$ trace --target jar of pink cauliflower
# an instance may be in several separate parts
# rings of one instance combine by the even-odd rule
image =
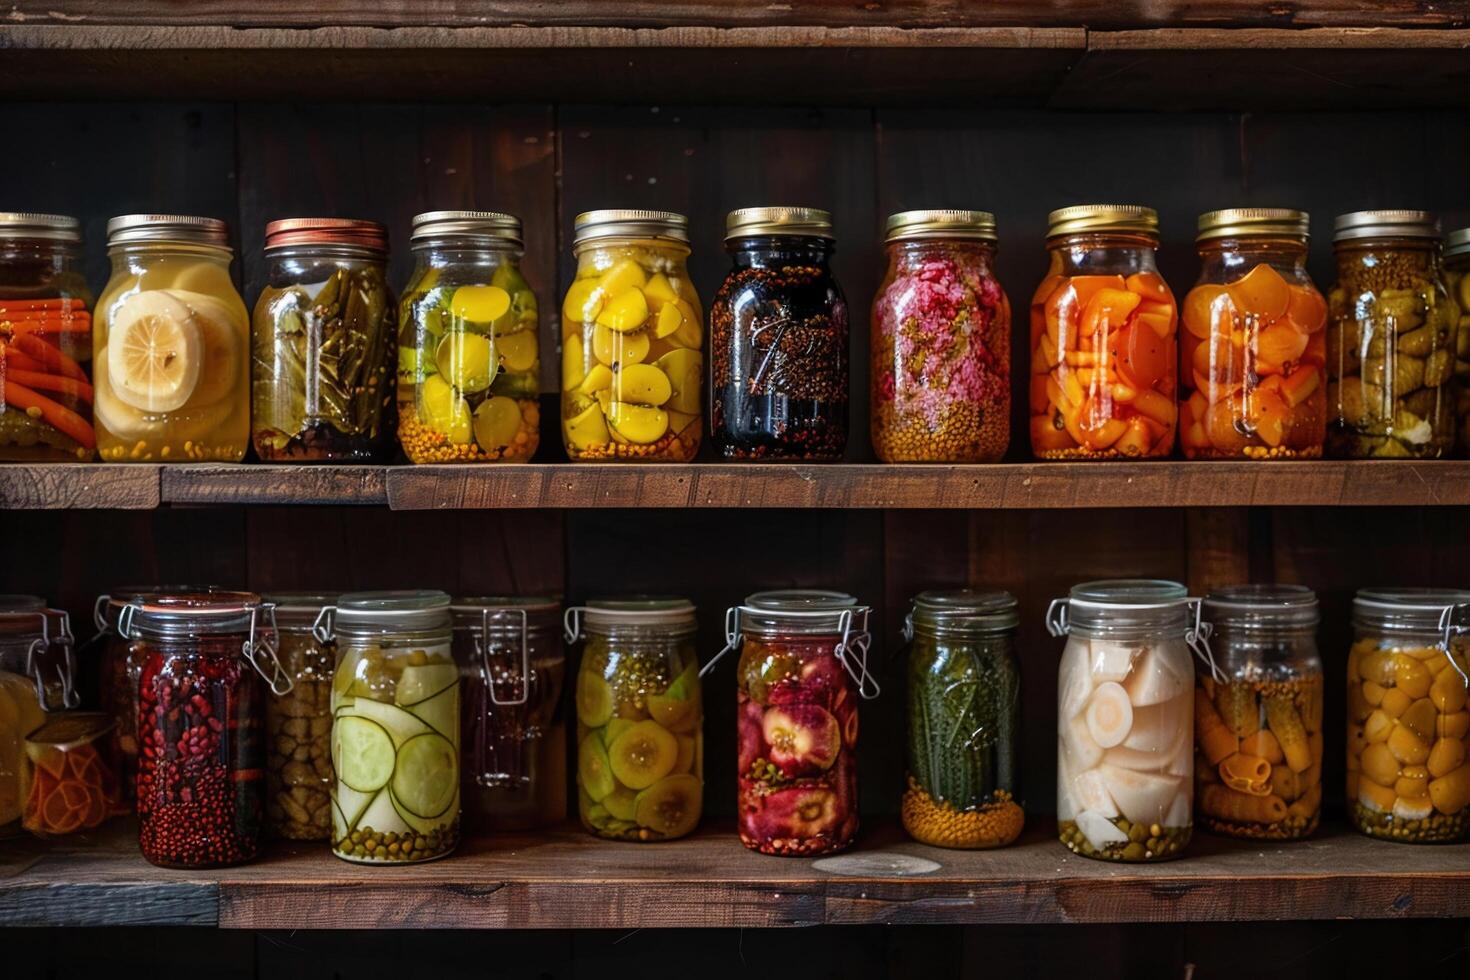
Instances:
[[[1007,451],[1009,424],[1010,310],[1008,300],[993,272],[996,236],[995,218],[987,212],[956,210],[907,211],[890,216],[885,229],[889,268],[874,302],[872,318],[873,398],[871,433],[875,453],[883,462],[994,462]]]

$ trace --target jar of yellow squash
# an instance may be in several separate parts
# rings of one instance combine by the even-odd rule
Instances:
[[[231,251],[224,221],[203,217],[139,214],[112,218],[107,225],[112,274],[96,305],[93,336],[94,414],[99,458],[110,461],[240,461],[250,440],[249,316],[230,276]]]
[[[569,458],[582,461],[606,459],[688,462],[696,454],[702,435],[702,307],[687,274],[688,240],[687,217],[663,211],[601,210],[581,214],[575,219],[574,254],[578,261],[577,273],[562,306],[562,431]]]

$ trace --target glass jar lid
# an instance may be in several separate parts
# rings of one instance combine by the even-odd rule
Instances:
[[[178,243],[206,245],[224,248],[228,246],[227,225],[223,220],[205,217],[158,214],[132,214],[112,217],[107,224],[108,246],[135,243]]]
[[[1455,230],[1446,235],[1443,242],[1444,256],[1447,258],[1460,256],[1470,252],[1470,227]]]
[[[1182,631],[1187,624],[1188,594],[1184,585],[1168,580],[1138,579],[1096,580],[1074,586],[1066,599],[1054,601],[1048,613],[1048,627],[1055,636],[1071,632],[1096,636],[1129,634],[1178,627]]]
[[[32,607],[0,609],[0,645],[19,638],[28,640],[42,638],[64,642],[71,640],[69,616],[65,611],[41,606]]]
[[[1389,209],[1357,211],[1336,216],[1334,223],[1334,243],[1361,239],[1384,238],[1409,238],[1438,239],[1440,232],[1439,220],[1430,212],[1418,210],[1398,210]]]
[[[277,626],[284,630],[310,630],[320,616],[323,609],[337,605],[340,600],[340,594],[296,591],[269,592],[263,595],[264,601],[274,605]]]
[[[1282,630],[1314,629],[1320,622],[1319,604],[1314,592],[1309,588],[1297,585],[1244,584],[1221,587],[1208,593],[1203,602],[1203,618],[1218,629],[1275,631]]]
[[[131,597],[125,605],[118,626],[119,632],[132,639],[148,636],[172,638],[241,633],[250,632],[264,601],[256,593],[233,591],[208,592],[147,593]]]
[[[1456,608],[1470,603],[1470,591],[1452,589],[1379,587],[1361,589],[1356,593],[1353,603],[1354,625],[1386,630],[1421,631],[1438,631],[1448,626],[1447,617],[1452,617]]]
[[[560,605],[557,599],[547,596],[470,596],[453,598],[451,608],[454,628],[476,631],[487,629],[493,632],[519,632],[523,627],[534,634],[554,629]]]
[[[416,244],[432,239],[449,239],[488,246],[511,246],[519,248],[523,243],[522,219],[505,213],[473,210],[438,210],[418,214],[413,217],[410,241]]]
[[[792,589],[762,591],[747,596],[740,612],[739,628],[803,634],[841,634],[845,629],[866,630],[869,607],[860,605],[855,597],[841,591]]]
[[[728,213],[726,221],[726,241],[740,238],[770,236],[789,236],[833,239],[831,216],[828,211],[814,208],[781,206],[744,207]]]
[[[0,212],[0,240],[44,240],[76,244],[82,241],[80,220],[69,216],[28,212]]]
[[[1052,238],[1089,232],[1110,232],[1141,233],[1156,237],[1159,229],[1158,214],[1153,208],[1138,205],[1100,204],[1088,204],[1071,206],[1052,211],[1048,217],[1049,229],[1047,237]]]
[[[1203,213],[1198,217],[1196,242],[1214,239],[1244,237],[1289,237],[1306,241],[1309,236],[1309,213],[1300,210],[1280,208],[1230,208]]]
[[[665,240],[685,244],[689,241],[687,217],[681,214],[661,211],[630,209],[602,209],[579,213],[574,220],[573,248],[590,241],[606,238],[627,238]]]
[[[695,624],[695,606],[689,600],[676,597],[645,596],[621,598],[593,598],[588,600],[583,611],[583,619],[588,629],[626,626],[682,626]]]
[[[963,589],[924,591],[914,598],[911,614],[913,627],[930,631],[988,633],[1014,629],[1019,623],[1018,604],[1016,598],[1007,591],[996,589]]]
[[[890,243],[901,240],[944,240],[955,239],[988,241],[993,242],[998,240],[997,228],[994,213],[975,210],[930,209],[905,211],[889,215],[885,225],[885,242]]]
[[[346,593],[339,598],[334,616],[336,629],[346,631],[419,631],[447,629],[451,623],[449,594],[436,590],[398,590]]]
[[[123,609],[136,597],[155,595],[210,593],[226,591],[215,585],[170,584],[166,585],[135,585],[116,587],[108,593],[98,596],[94,608],[94,624],[100,632],[117,632]]]
[[[336,245],[353,247],[384,255],[388,249],[388,231],[382,223],[367,220],[336,218],[282,218],[266,224],[264,249],[268,250],[303,245]]]

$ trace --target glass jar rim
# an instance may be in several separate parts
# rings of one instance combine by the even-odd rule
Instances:
[[[0,643],[16,639],[34,640],[46,637],[55,642],[70,642],[69,615],[63,610],[43,606],[34,608],[21,609],[17,608],[0,611]]]
[[[328,593],[304,591],[263,592],[262,597],[265,602],[273,604],[278,628],[296,630],[313,628],[323,609],[338,605],[342,594],[334,592]]]
[[[1107,579],[1073,585],[1067,598],[1056,600],[1048,617],[1048,626],[1056,636],[1071,633],[1094,636],[1144,635],[1178,627],[1182,634],[1188,623],[1189,598],[1186,586],[1173,581],[1158,579]]]
[[[775,589],[748,594],[739,610],[738,632],[743,632],[748,629],[758,633],[776,632],[805,634],[834,635],[841,633],[845,622],[850,631],[866,631],[870,608],[860,604],[855,597],[842,591],[819,589]]]
[[[385,590],[348,593],[339,598],[334,615],[335,628],[342,631],[439,630],[450,626],[450,595],[440,590]]]
[[[626,627],[693,627],[696,621],[696,607],[692,602],[681,597],[646,595],[646,596],[600,597],[589,598],[582,607],[582,623],[588,631],[599,632]]]
[[[1360,588],[1353,599],[1353,620],[1356,625],[1392,630],[1437,631],[1442,628],[1442,619],[1447,609],[1470,603],[1470,591],[1448,588],[1420,587],[1389,587]]]
[[[1301,585],[1249,583],[1221,587],[1208,592],[1203,601],[1203,618],[1215,628],[1257,630],[1316,628],[1320,621],[1319,603],[1313,590]]]
[[[148,593],[134,596],[125,604],[133,611],[125,616],[126,629],[130,639],[142,634],[171,637],[246,633],[264,604],[260,594],[241,591]]]
[[[117,631],[122,612],[133,600],[138,598],[176,594],[220,593],[230,591],[219,586],[205,584],[184,583],[180,584],[144,585],[128,585],[116,587],[97,598],[94,618],[99,630]]]
[[[944,590],[928,590],[917,595],[913,601],[911,615],[915,628],[925,627],[959,631],[998,632],[1015,628],[1019,623],[1018,600],[1006,590],[960,588]]]
[[[494,633],[520,633],[523,623],[527,633],[538,635],[556,630],[560,603],[556,597],[540,595],[529,596],[475,596],[453,597],[450,608],[454,629],[478,633],[487,628]],[[524,613],[524,621],[520,616],[515,613]]]

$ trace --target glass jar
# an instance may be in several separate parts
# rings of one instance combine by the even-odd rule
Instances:
[[[138,668],[138,734],[141,745],[137,782],[140,850],[147,861],[163,867],[190,868],[224,867],[249,861],[258,854],[264,802],[265,745],[262,733],[267,681],[279,691],[290,685],[274,656],[271,608],[252,592],[214,592],[134,596],[122,611],[118,630],[133,642],[132,657]]]
[[[453,648],[461,679],[464,701],[461,729],[464,760],[461,781],[464,818],[471,829],[489,831],[527,830],[550,825],[565,819],[565,726],[560,709],[566,658],[559,633],[559,603],[548,597],[490,597],[457,598],[452,607],[454,623]]]
[[[866,668],[869,608],[844,593],[816,590],[755,592],[726,616],[733,627],[727,649],[740,649],[737,671],[737,817],[741,841],[749,848],[774,855],[809,856],[843,850],[854,841],[858,824],[857,770],[858,700],[869,695],[870,677]]]
[[[1470,798],[1470,710],[1466,710],[1470,667],[1470,640],[1465,635],[1470,591],[1412,588],[1359,589],[1353,604],[1354,641],[1348,656],[1347,751],[1347,791],[1350,822],[1368,836],[1406,843],[1460,842],[1467,838]]]
[[[842,459],[848,434],[849,376],[849,335],[847,302],[829,267],[834,246],[831,218],[827,211],[809,208],[761,207],[736,210],[727,215],[726,247],[734,266],[718,290],[711,308],[712,405],[711,422],[714,444],[724,458],[740,460],[785,459],[833,461]]]
[[[237,462],[244,457],[250,434],[250,317],[230,277],[231,252],[224,222],[208,218],[161,215],[125,215],[107,222],[112,274],[97,303],[93,347],[94,406],[99,456],[104,461]]]
[[[296,840],[330,840],[332,831],[331,792],[333,777],[331,749],[331,686],[335,665],[335,646],[316,637],[313,628],[323,609],[337,603],[336,595],[285,592],[266,595],[265,599],[275,607],[277,658],[291,685],[289,690],[266,701],[266,831],[273,837]]]
[[[414,216],[411,240],[416,264],[399,306],[397,389],[400,442],[412,463],[528,461],[537,450],[540,435],[538,304],[518,265],[523,252],[521,219],[509,215],[480,211],[433,211]]]
[[[1180,431],[1184,455],[1191,459],[1218,458],[1281,459],[1321,457],[1326,425],[1326,304],[1306,270],[1309,217],[1305,212],[1270,208],[1238,208],[1204,213],[1198,219],[1197,249],[1203,263],[1198,284],[1187,294],[1183,307]]]
[[[703,785],[703,720],[699,661],[695,644],[695,607],[686,600],[673,598],[590,599],[586,606],[566,610],[568,643],[585,636],[575,689],[577,721],[577,782],[581,823],[590,833],[603,838],[634,841],[657,841],[681,837],[693,831],[701,816]]]
[[[52,838],[96,828],[111,817],[123,811],[114,761],[108,750],[108,732],[112,725],[111,719],[99,712],[67,712],[51,715],[50,720],[25,738],[21,769],[20,794],[23,800],[22,827],[39,837]]]
[[[70,636],[64,613],[46,609],[44,600],[36,596],[0,595],[0,839],[20,832],[25,796],[22,785],[25,760],[25,739],[46,723],[47,711],[61,709],[64,693],[53,680],[57,666],[69,667]]]
[[[562,302],[562,435],[569,456],[573,461],[626,460],[687,462],[696,455],[702,437],[703,343],[702,308],[687,271],[688,219],[682,215],[658,211],[598,210],[576,216],[573,253],[577,260],[576,277]]]
[[[1016,598],[1001,590],[926,591],[915,598],[908,622],[907,786],[901,809],[903,826],[914,839],[936,846],[967,849],[1000,847],[1015,841],[1024,826],[1024,812],[1019,801],[1020,675],[1015,653],[1015,633],[1019,621]]]
[[[1318,826],[1322,794],[1323,712],[1323,674],[1315,637],[1319,618],[1317,600],[1310,589],[1291,585],[1242,585],[1213,590],[1204,600],[1203,617],[1211,624],[1210,649],[1213,669],[1196,673],[1195,712],[1195,800],[1207,828],[1223,835],[1254,839],[1292,840],[1309,836]]]
[[[377,222],[329,218],[294,218],[268,222],[265,232],[266,285],[256,301],[252,321],[252,379],[253,445],[262,462],[382,462],[391,441],[391,413],[386,412],[392,368],[395,306],[386,282],[387,230]]]
[[[1060,839],[1072,852],[1106,861],[1147,862],[1180,856],[1190,840],[1192,828],[1194,677],[1188,642],[1198,631],[1185,588],[1177,583],[1157,580],[1107,580],[1073,586],[1069,598],[1054,600],[1046,618],[1051,635],[1069,637],[1059,667],[1059,739],[1057,802]]]
[[[336,639],[337,659],[331,698],[335,780],[333,788],[333,852],[345,860],[367,864],[423,862],[452,853],[459,840],[460,681],[451,653],[450,596],[437,591],[353,592],[342,596],[337,606],[325,609],[316,633],[322,641]]]
[[[1444,241],[1444,270],[1448,295],[1455,305],[1458,317],[1455,339],[1455,396],[1457,427],[1457,448],[1462,455],[1470,455],[1470,228],[1464,228],[1447,234]]]
[[[1438,458],[1450,453],[1455,437],[1453,378],[1459,311],[1446,287],[1441,266],[1438,221],[1423,211],[1359,211],[1336,217],[1334,245],[1338,278],[1329,295],[1331,326],[1328,332],[1328,451],[1334,458]]]
[[[1032,297],[1030,317],[1031,371],[1030,389],[1031,441],[1034,454],[1040,459],[1093,459],[1166,457],[1173,451],[1176,421],[1177,311],[1173,295],[1157,270],[1158,218],[1153,208],[1128,205],[1080,205],[1051,212],[1048,242],[1050,269]]]
[[[84,278],[81,226],[76,218],[47,214],[0,212],[0,337],[4,343],[0,371],[0,461],[86,461],[92,459],[97,444],[92,415],[93,392],[89,373],[92,357],[92,295]]]

